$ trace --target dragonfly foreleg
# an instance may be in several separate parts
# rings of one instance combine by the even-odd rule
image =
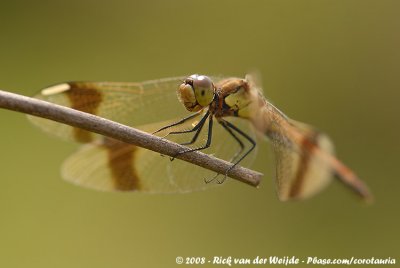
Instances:
[[[210,113],[208,110],[207,112],[203,117],[193,128],[189,130],[181,131],[170,132],[167,136],[170,134],[180,134],[189,133],[195,131],[196,131],[195,135],[193,136],[191,141],[189,142],[179,144],[182,145],[190,145],[196,142],[199,135]],[[175,158],[176,157],[171,157],[170,159],[172,162]]]
[[[162,131],[169,128],[182,124],[189,120],[194,118],[201,114],[202,111],[201,110],[197,112],[186,117],[182,119],[177,122],[171,124],[163,127],[159,129],[152,133],[153,135]],[[169,133],[165,136],[167,136],[171,133]]]
[[[206,121],[204,121],[197,130],[194,136],[193,136],[191,141],[189,142],[181,143],[181,145],[186,145],[184,146],[193,144],[197,141],[199,134],[200,134],[205,122]]]
[[[168,135],[172,135],[183,134],[193,132],[197,130],[203,126],[208,117],[210,113],[210,111],[207,111],[207,112],[202,118],[192,129],[180,131],[174,131],[169,133]]]
[[[212,138],[212,133],[213,119],[213,115],[209,115],[209,112],[207,112],[206,116],[205,116],[201,119],[205,121],[202,124],[203,126],[206,119],[209,119],[209,122],[207,135],[207,139],[206,143],[202,146],[195,148],[190,149],[179,152],[171,158],[171,161],[178,156],[183,154],[191,152],[196,151],[202,150],[210,147]],[[199,122],[198,126],[200,124]],[[200,126],[199,127],[200,129]]]

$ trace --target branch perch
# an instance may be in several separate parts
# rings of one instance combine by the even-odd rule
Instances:
[[[48,119],[83,129],[116,139],[120,141],[142,147],[164,155],[173,156],[179,152],[186,149],[186,147],[136,129],[90,114],[62,106],[40,100],[0,90],[0,108],[16,111]],[[200,152],[196,151],[185,154],[180,154],[177,158],[191,163],[218,173],[223,174],[232,164],[228,162]],[[257,187],[263,174],[246,168],[236,166],[228,172],[228,176],[232,178],[253,186]]]

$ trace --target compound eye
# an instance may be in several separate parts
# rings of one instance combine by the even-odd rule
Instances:
[[[202,75],[191,75],[193,76],[189,77],[193,79],[193,87],[196,99],[199,105],[203,107],[207,106],[213,101],[214,97],[214,85],[212,81],[209,77]]]

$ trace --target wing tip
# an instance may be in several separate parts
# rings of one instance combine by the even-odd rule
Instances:
[[[62,93],[71,89],[71,86],[67,83],[61,83],[63,84],[59,84],[52,86],[46,88],[41,91],[41,94],[45,96],[53,95],[57,94]]]

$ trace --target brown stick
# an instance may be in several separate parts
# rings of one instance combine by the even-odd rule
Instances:
[[[0,108],[3,108],[45,118],[62,123],[90,131],[157,152],[164,155],[175,156],[178,152],[187,149],[180,145],[147,133],[103,118],[66,107],[36,99],[0,90]],[[216,172],[222,174],[233,164],[228,162],[197,151],[179,155],[177,158]],[[259,185],[262,174],[239,166],[236,166],[228,172],[228,176],[232,178],[256,187]]]

